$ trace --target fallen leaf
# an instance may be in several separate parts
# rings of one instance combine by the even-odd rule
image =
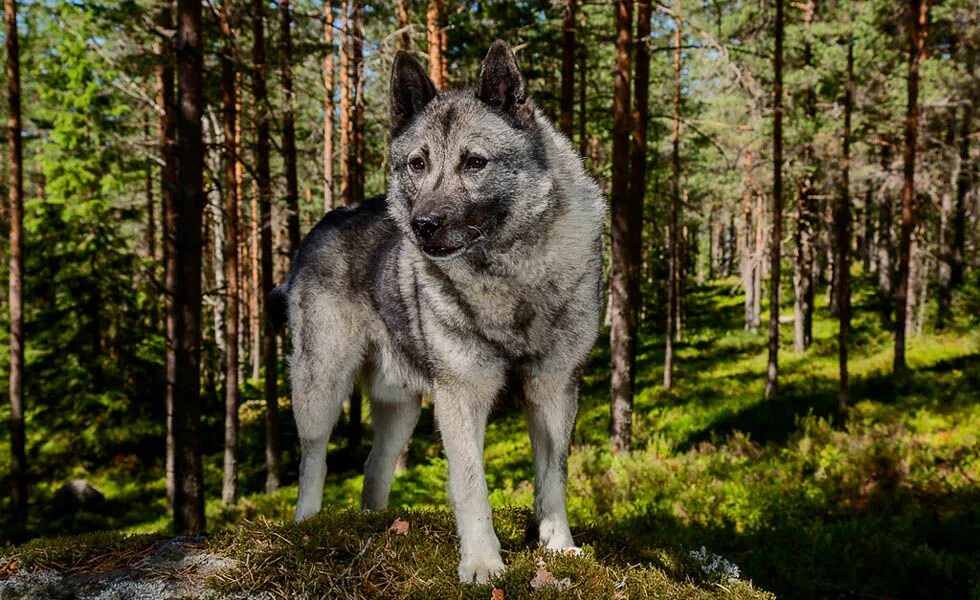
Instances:
[[[491,600],[505,600],[505,595],[503,590],[498,588],[493,588],[491,595]]]
[[[553,574],[545,569],[542,568],[537,570],[535,577],[531,580],[530,585],[532,589],[537,590],[552,586],[557,581]]]
[[[559,591],[563,591],[571,587],[572,583],[569,577],[559,580],[550,572],[542,568],[537,571],[535,576],[530,583],[531,588],[536,591],[544,589],[555,589]]]
[[[15,561],[11,561],[5,566],[4,570],[11,573],[17,570],[19,564]]]
[[[397,535],[405,535],[408,533],[410,526],[409,522],[405,521],[400,518],[396,518],[388,529],[388,531]]]

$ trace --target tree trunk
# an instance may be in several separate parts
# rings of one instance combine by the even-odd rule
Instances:
[[[350,71],[349,81],[351,93],[350,100],[350,109],[352,113],[349,119],[350,132],[349,141],[351,146],[348,156],[349,163],[348,172],[351,180],[350,193],[347,204],[357,204],[364,201],[364,126],[363,63],[363,8],[360,0],[352,0],[349,67]],[[355,449],[361,446],[363,435],[362,415],[363,403],[363,395],[359,385],[355,387],[349,399],[350,408],[347,435],[349,448]]]
[[[766,199],[763,194],[759,194],[756,201],[755,220],[755,249],[753,255],[752,284],[753,288],[752,295],[752,311],[751,318],[753,331],[761,326],[762,280],[765,269],[764,259],[766,243]]]
[[[286,204],[288,208],[287,226],[288,236],[288,253],[290,260],[299,249],[300,239],[299,196],[297,173],[297,157],[295,127],[295,100],[293,91],[291,14],[288,0],[279,0],[281,80],[284,106],[282,132],[282,149],[286,188]]]
[[[586,103],[587,99],[587,95],[588,53],[586,46],[580,41],[577,45],[579,53],[579,87],[578,91],[579,111],[579,153],[582,158],[586,157],[589,143],[587,129],[588,120]],[[585,15],[582,15],[579,25],[583,36],[585,31],[586,25]]]
[[[172,508],[175,490],[174,467],[174,432],[173,411],[176,370],[176,310],[174,306],[177,282],[176,243],[176,230],[177,150],[176,146],[177,124],[175,94],[174,54],[171,39],[163,39],[157,46],[157,64],[156,73],[158,87],[157,102],[163,111],[160,117],[158,129],[159,141],[163,162],[160,175],[161,182],[164,276],[166,363],[165,405],[166,417],[166,492],[168,508]],[[156,16],[157,26],[164,31],[173,30],[173,15],[171,1],[166,1]]]
[[[224,226],[223,270],[226,285],[225,296],[225,366],[225,414],[222,501],[225,505],[236,505],[238,496],[237,483],[238,470],[237,453],[239,390],[239,313],[238,309],[239,283],[238,249],[239,225],[237,122],[237,96],[234,60],[233,32],[230,20],[230,0],[223,0],[221,14],[221,29],[224,40],[224,52],[221,56],[224,153],[224,185],[225,189],[223,222]]]
[[[814,296],[813,257],[814,253],[813,242],[814,220],[815,213],[814,156],[812,140],[809,136],[803,145],[802,158],[804,174],[800,181],[799,198],[795,236],[796,252],[793,277],[794,289],[794,340],[793,349],[795,353],[804,353],[812,341],[812,319]],[[804,92],[804,103],[807,122],[812,123],[816,121],[816,111],[817,97],[813,85],[808,83]],[[804,68],[808,70],[812,67],[813,55],[809,33],[806,33],[804,44]],[[809,30],[814,19],[815,2],[811,0],[804,7],[804,26]]]
[[[880,191],[879,195],[877,215],[878,221],[877,232],[876,255],[878,288],[881,301],[881,314],[887,318],[891,319],[891,307],[893,303],[893,280],[894,276],[893,243],[893,205],[892,200],[885,191]],[[888,174],[890,165],[890,153],[887,146],[882,148],[881,161],[882,170]]]
[[[339,139],[340,193],[341,205],[346,206],[351,205],[351,175],[350,171],[352,136],[352,108],[353,104],[351,80],[351,66],[352,38],[350,23],[350,15],[352,0],[342,0],[341,20],[340,67],[340,96]]]
[[[776,0],[774,64],[773,144],[773,189],[770,288],[770,310],[767,379],[765,393],[767,399],[773,399],[778,391],[779,310],[781,263],[782,215],[783,205],[782,168],[783,164],[782,149],[782,121],[783,18],[783,0]]]
[[[838,349],[839,367],[838,412],[844,415],[848,408],[848,341],[850,326],[850,296],[849,292],[850,256],[850,191],[849,187],[851,132],[851,125],[854,91],[853,74],[854,59],[853,54],[853,40],[849,39],[847,50],[847,66],[844,105],[844,132],[841,168],[841,188],[835,208],[834,223],[836,238],[836,253],[838,281],[837,291],[838,295],[839,319]]]
[[[949,156],[949,178],[943,188],[940,200],[938,258],[938,262],[937,329],[945,329],[951,317],[952,301],[952,272],[953,266],[952,224],[954,208],[954,189],[959,176],[959,172],[963,166],[959,161],[958,149],[955,142],[957,121],[955,107],[949,111],[949,120],[943,152]]]
[[[668,306],[665,339],[665,356],[663,380],[663,388],[668,391],[672,386],[674,344],[677,331],[677,322],[679,303],[679,233],[678,228],[680,205],[680,111],[681,89],[680,85],[681,69],[681,34],[682,20],[676,15],[674,19],[673,102],[671,179],[671,199],[668,230],[668,253],[669,257],[668,276]],[[680,1],[676,0],[675,16],[680,9]]]
[[[575,14],[576,10],[576,0],[563,0],[563,25],[562,48],[561,81],[561,93],[559,110],[560,114],[559,122],[561,130],[570,141],[573,136],[574,79],[575,77],[575,60],[576,44],[575,40],[576,28]]]
[[[616,0],[616,66],[614,80],[613,145],[612,162],[622,167],[613,170],[611,201],[611,256],[612,262],[610,311],[611,319],[610,343],[612,360],[611,391],[611,443],[614,452],[625,452],[631,448],[632,411],[635,371],[638,295],[638,276],[639,258],[632,253],[642,222],[634,220],[635,211],[629,189],[628,165],[630,149],[630,94],[632,31],[632,0]]]
[[[753,156],[751,148],[747,147],[743,153],[742,202],[742,227],[740,257],[740,273],[745,294],[744,307],[744,328],[748,331],[754,330],[758,325],[753,318],[753,310],[755,303],[754,293],[755,289],[754,282],[755,262],[754,257],[752,199],[752,187],[751,176]]]
[[[250,317],[252,371],[251,378],[257,381],[261,376],[262,354],[262,335],[260,311],[261,281],[260,256],[260,215],[258,198],[259,194],[257,180],[253,177],[251,181],[250,216],[250,232],[251,236],[250,255]]]
[[[4,0],[4,16],[6,47],[6,69],[8,110],[7,119],[8,165],[9,271],[9,340],[10,352],[9,379],[11,463],[10,472],[11,480],[10,527],[19,535],[26,529],[27,501],[27,472],[25,410],[26,405],[23,390],[24,356],[23,277],[23,162],[19,52],[19,35],[17,29],[16,0]]]
[[[906,351],[906,341],[907,301],[909,290],[910,251],[912,234],[915,227],[916,208],[915,167],[917,137],[919,122],[918,91],[919,75],[919,65],[924,53],[924,41],[928,12],[928,0],[909,0],[908,15],[909,53],[908,57],[907,106],[905,125],[905,137],[903,150],[904,178],[901,231],[899,245],[899,257],[898,286],[896,296],[896,310],[893,371],[900,376],[907,372]]]
[[[328,212],[334,208],[335,202],[333,191],[333,136],[335,107],[334,102],[334,57],[333,4],[332,0],[326,0],[324,8],[325,22],[325,34],[326,56],[324,60],[324,84],[325,88],[324,119],[323,171],[324,175],[324,196],[323,213]]]
[[[951,260],[951,287],[958,287],[963,284],[966,261],[967,205],[967,196],[974,187],[977,170],[976,162],[971,160],[970,145],[974,116],[978,100],[975,80],[976,48],[967,47],[967,69],[970,93],[964,106],[959,137],[959,163],[960,167],[957,179],[956,198],[953,214]],[[979,211],[974,211],[974,219]]]
[[[201,119],[203,107],[203,47],[200,0],[178,0],[177,42],[178,88],[177,132],[178,152],[178,183],[176,212],[175,216],[177,280],[174,308],[176,315],[176,361],[173,410],[175,458],[174,526],[177,533],[183,535],[197,535],[205,530],[203,471],[199,444],[200,402],[202,229],[203,208],[206,201],[203,185],[204,150]]]
[[[442,27],[441,21],[443,9],[441,0],[429,0],[427,8],[427,46],[429,61],[429,76],[437,90],[445,90],[445,83],[443,77],[444,69],[443,64],[441,31]]]
[[[264,1],[255,0],[253,7],[253,60],[254,64],[253,97],[256,110],[256,179],[258,194],[261,264],[261,288],[263,312],[262,343],[262,360],[264,372],[264,394],[266,406],[265,420],[266,492],[270,493],[278,489],[280,459],[278,421],[278,365],[276,332],[268,322],[268,316],[265,310],[268,297],[274,286],[273,239],[271,205],[271,185],[269,161],[270,146],[266,80],[266,61],[264,37]]]
[[[408,0],[396,0],[396,10],[399,32],[397,39],[398,49],[402,51],[409,51],[411,48],[411,38],[410,31],[411,25]]]

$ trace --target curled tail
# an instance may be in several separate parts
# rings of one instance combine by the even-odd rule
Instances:
[[[288,289],[287,284],[283,284],[276,287],[268,294],[266,306],[267,326],[277,333],[281,331],[286,324],[288,317]]]

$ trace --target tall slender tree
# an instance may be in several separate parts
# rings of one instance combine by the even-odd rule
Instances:
[[[671,193],[670,214],[668,226],[668,252],[669,256],[668,277],[668,300],[667,323],[665,337],[665,355],[663,385],[664,390],[671,390],[674,358],[674,344],[677,331],[680,287],[679,282],[680,245],[678,228],[681,198],[680,183],[680,130],[681,122],[680,103],[681,99],[682,21],[679,15],[680,0],[676,0],[673,12],[674,17],[673,54],[674,59],[673,80],[672,158],[671,163]]]
[[[237,482],[238,474],[237,447],[238,443],[239,369],[239,271],[238,251],[239,229],[238,162],[237,92],[234,53],[234,33],[231,22],[231,0],[223,0],[221,9],[220,22],[224,44],[221,59],[224,153],[224,230],[223,267],[226,287],[225,294],[225,363],[224,367],[225,383],[225,408],[224,451],[222,489],[222,502],[226,505],[236,505],[238,494]]]
[[[399,50],[408,51],[411,49],[411,25],[408,0],[396,0],[396,12],[399,31],[397,41]]]
[[[812,80],[808,80],[803,92],[803,103],[806,117],[804,125],[812,130],[806,133],[801,154],[801,160],[804,172],[799,182],[799,195],[796,217],[795,240],[796,252],[793,275],[794,295],[794,338],[793,349],[795,353],[803,353],[809,346],[812,340],[812,318],[814,299],[814,289],[813,260],[815,252],[814,245],[814,219],[816,212],[816,198],[814,149],[812,128],[816,128],[817,110],[817,95]],[[816,14],[816,0],[810,0],[802,5],[804,25],[803,68],[808,71],[813,67],[812,27]]]
[[[17,4],[15,0],[4,0],[4,17],[6,50],[8,171],[9,267],[9,338],[10,354],[9,377],[11,462],[11,490],[10,519],[14,531],[23,530],[27,510],[27,477],[25,403],[23,388],[24,362],[23,271],[24,256],[23,221],[23,156],[22,139],[19,35],[17,29]]]
[[[779,316],[779,308],[781,273],[781,250],[783,207],[782,169],[783,165],[782,146],[783,55],[784,11],[783,0],[776,0],[774,55],[773,62],[774,71],[773,98],[773,183],[770,285],[770,308],[767,377],[765,397],[770,400],[777,394],[778,386]]]
[[[611,444],[615,452],[629,451],[631,444],[639,285],[639,259],[632,252],[641,222],[634,220],[635,211],[631,205],[633,199],[630,194],[628,168],[630,148],[630,98],[632,39],[632,0],[617,0],[615,4],[616,40],[616,62],[614,76],[613,140],[613,164],[622,166],[613,170],[611,201],[611,250],[612,264],[611,287],[611,320],[610,341],[612,365],[611,388]]]
[[[297,172],[297,157],[295,123],[295,104],[293,80],[293,67],[292,18],[289,0],[279,0],[280,28],[280,52],[281,83],[284,107],[282,118],[282,151],[285,176],[286,192],[288,243],[289,257],[294,256],[300,245],[299,194]]]
[[[256,134],[255,178],[257,187],[260,237],[262,306],[264,307],[274,286],[273,244],[271,194],[269,121],[266,76],[267,66],[266,61],[264,19],[265,1],[253,0],[253,97],[255,108]],[[267,325],[262,328],[262,363],[264,371],[265,422],[266,492],[270,493],[278,489],[280,461],[278,415],[278,364],[276,331],[267,323],[268,315],[263,318]]]
[[[324,133],[323,156],[324,197],[323,211],[327,212],[334,208],[333,178],[334,120],[335,105],[334,100],[334,13],[332,0],[326,0],[324,7],[325,38],[326,53],[323,70],[325,92],[324,97]]]
[[[206,201],[203,184],[204,152],[201,120],[203,108],[203,45],[200,0],[177,0],[177,71],[178,101],[177,120],[178,170],[177,209],[175,213],[177,280],[174,308],[176,315],[176,362],[174,406],[175,485],[174,510],[174,526],[177,533],[192,535],[200,533],[205,529],[203,471],[199,438],[200,415],[201,295],[203,210]]]
[[[833,223],[836,235],[836,263],[835,271],[838,275],[837,299],[839,322],[838,347],[839,371],[838,410],[841,414],[846,412],[848,405],[848,342],[850,326],[850,257],[851,199],[850,195],[851,125],[854,97],[854,82],[853,78],[854,62],[853,39],[848,38],[844,104],[844,130],[841,167],[841,188],[836,200]]]
[[[443,50],[442,32],[443,4],[441,0],[429,0],[427,7],[427,49],[429,60],[429,75],[437,90],[445,90],[446,83],[443,79],[443,73],[445,72]]]
[[[576,10],[576,0],[563,0],[563,21],[561,77],[561,93],[559,110],[560,114],[559,121],[561,131],[571,140],[573,136],[574,78],[575,80],[576,26],[575,14]]]
[[[588,52],[586,46],[582,41],[586,28],[586,21],[584,13],[579,22],[580,31],[578,45],[579,75],[578,90],[579,134],[578,144],[580,156],[585,157],[588,149],[588,140],[587,127],[588,123],[587,102]]]
[[[912,235],[916,225],[916,201],[915,170],[919,117],[918,95],[920,62],[924,56],[926,27],[928,16],[928,0],[909,0],[907,9],[908,54],[907,99],[903,153],[903,191],[899,253],[898,284],[896,294],[896,307],[893,372],[902,376],[907,372],[906,351],[907,324]]]
[[[341,0],[341,31],[339,69],[340,103],[339,118],[339,157],[340,174],[339,189],[341,205],[348,206],[351,202],[351,193],[350,158],[352,146],[352,112],[353,104],[351,80],[351,63],[352,41],[350,17],[353,0]]]
[[[166,355],[165,360],[166,382],[165,388],[166,434],[166,491],[168,506],[172,507],[175,493],[174,464],[175,460],[173,408],[174,403],[176,370],[176,339],[177,315],[174,306],[177,282],[176,220],[177,192],[177,121],[175,95],[174,50],[173,41],[165,32],[173,31],[173,10],[171,1],[165,1],[161,6],[156,16],[156,24],[162,33],[157,46],[157,103],[160,107],[158,133],[162,164],[160,180],[162,207]]]

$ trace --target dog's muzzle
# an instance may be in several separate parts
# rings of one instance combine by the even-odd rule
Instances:
[[[420,248],[426,255],[435,258],[445,258],[453,255],[463,250],[480,237],[478,229],[451,223],[446,215],[433,212],[424,212],[413,216],[411,223],[412,230]]]

